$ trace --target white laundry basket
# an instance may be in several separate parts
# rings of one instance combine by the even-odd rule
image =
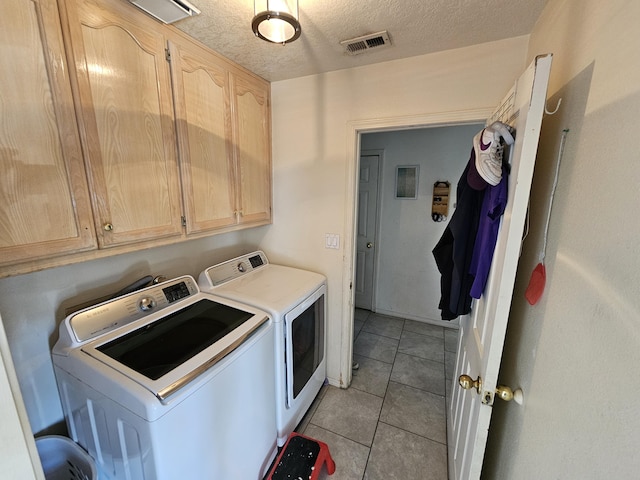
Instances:
[[[57,435],[48,435],[36,439],[36,444],[38,452],[43,468],[46,480],[97,480],[97,472],[95,462],[82,448],[70,439],[66,437]]]

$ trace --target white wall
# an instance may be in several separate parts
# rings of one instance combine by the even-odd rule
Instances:
[[[361,150],[384,150],[380,190],[379,233],[376,244],[377,264],[377,280],[374,310],[379,313],[424,321],[450,323],[442,321],[438,305],[440,298],[440,276],[431,252],[445,230],[447,222],[434,222],[431,217],[433,192],[433,186],[436,181],[448,181],[451,185],[448,219],[453,214],[456,197],[457,182],[469,159],[473,136],[482,128],[483,124],[475,124],[446,127],[441,127],[370,133],[361,136]],[[419,165],[418,199],[395,199],[395,181],[396,167],[403,165]]]
[[[524,387],[525,405],[495,404],[483,478],[534,480],[542,478],[569,479],[637,478],[640,470],[640,417],[637,412],[640,384],[635,378],[640,349],[640,256],[638,252],[640,225],[638,218],[640,175],[638,164],[640,117],[640,3],[636,0],[550,0],[531,36],[529,58],[541,52],[554,52],[548,106],[554,109],[558,98],[564,99],[556,116],[545,116],[532,194],[531,234],[524,243],[500,378],[502,384]],[[546,260],[547,286],[541,301],[531,308],[522,295],[541,248],[548,195],[552,184],[562,129],[569,129],[553,209]]]
[[[410,126],[412,118],[428,114],[443,114],[441,118],[455,117],[457,112],[478,109],[489,109],[498,103],[526,65],[527,36],[402,60],[272,83],[274,224],[249,233],[250,238],[268,253],[275,262],[283,262],[321,272],[328,277],[328,376],[331,383],[338,385],[348,383],[351,363],[341,358],[341,350],[348,347],[349,325],[343,307],[351,297],[349,286],[353,257],[352,244],[356,161],[354,123],[362,127],[401,123]],[[324,249],[325,233],[340,234],[341,244],[339,250]]]

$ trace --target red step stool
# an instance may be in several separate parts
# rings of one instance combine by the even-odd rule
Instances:
[[[303,435],[293,432],[289,437],[270,472],[265,480],[285,480],[301,478],[305,480],[318,480],[323,463],[326,463],[328,475],[332,475],[335,472],[336,466],[330,454],[327,444]]]

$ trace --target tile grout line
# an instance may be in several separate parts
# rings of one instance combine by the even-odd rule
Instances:
[[[368,446],[368,450],[363,472],[360,480],[364,480],[369,462],[371,458],[371,453],[377,430],[379,424],[379,420],[382,409],[382,407],[381,407],[373,434],[371,442],[371,446]],[[361,332],[363,331],[367,321],[371,314],[370,312],[364,320],[362,325],[358,333],[357,337],[359,337]],[[388,381],[387,383],[387,388],[385,388],[385,393],[382,399],[382,406],[384,404],[384,398],[386,395],[386,391],[388,388]],[[354,343],[355,345],[356,338],[354,338]]]
[[[379,425],[381,423],[393,428],[400,430],[407,433],[411,435],[414,435],[421,438],[437,444],[440,445],[447,446],[446,442],[444,443],[434,439],[420,434],[392,424],[388,423],[384,421],[378,421]]]
[[[398,347],[396,348],[393,359],[391,363],[391,371],[389,377],[387,381],[385,390],[384,394],[382,398],[382,402],[376,423],[372,438],[371,445],[365,466],[365,469],[363,473],[363,479],[366,474],[369,463],[371,459],[371,455],[373,448],[376,436],[380,423],[385,423],[380,420],[389,388],[391,373],[393,370],[398,351]],[[404,324],[405,322],[403,318],[402,325],[400,334],[402,335],[404,328]],[[363,330],[366,323],[366,321],[363,325]],[[399,338],[398,340],[398,345],[399,347]]]

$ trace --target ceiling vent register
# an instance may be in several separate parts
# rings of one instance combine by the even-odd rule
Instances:
[[[340,44],[344,46],[345,53],[349,55],[356,55],[364,53],[373,49],[379,49],[391,46],[391,42],[387,31],[383,31],[346,40],[340,42]]]
[[[188,17],[201,14],[200,10],[186,0],[129,0],[129,2],[151,15],[165,24],[169,24]]]

